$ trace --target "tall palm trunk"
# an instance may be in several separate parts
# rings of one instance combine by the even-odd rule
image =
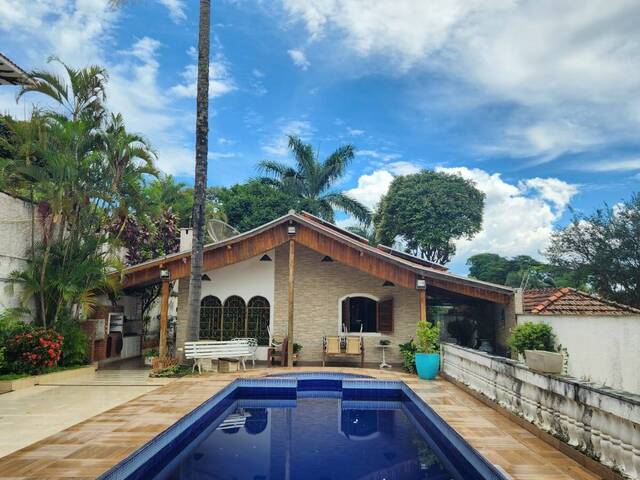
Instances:
[[[192,216],[193,230],[191,265],[191,275],[189,287],[189,312],[187,338],[188,341],[198,340],[199,332],[199,322],[204,239],[204,219],[207,176],[208,132],[208,121],[209,61],[210,33],[210,0],[200,0],[198,51],[197,96],[195,180],[193,210]]]

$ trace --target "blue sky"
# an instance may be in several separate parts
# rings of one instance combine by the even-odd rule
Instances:
[[[539,256],[554,229],[567,222],[569,206],[586,213],[606,202],[613,204],[629,197],[640,181],[640,7],[637,2],[584,1],[578,10],[572,1],[440,0],[417,2],[410,0],[275,0],[271,1],[215,0],[213,4],[211,115],[209,185],[227,185],[256,176],[255,164],[262,159],[287,160],[286,133],[300,135],[325,154],[344,143],[352,143],[359,152],[340,188],[373,207],[395,176],[427,168],[443,169],[473,179],[487,195],[484,229],[473,241],[460,241],[452,269],[463,273],[467,256],[487,250],[509,256],[524,253]],[[147,135],[159,152],[159,167],[187,182],[192,182],[195,111],[195,49],[197,38],[197,0],[140,0],[116,11],[104,0],[0,0],[0,35],[2,52],[27,69],[44,67],[48,56],[55,53],[71,65],[104,64],[110,71],[109,107],[124,114],[129,129]],[[16,106],[12,87],[0,89],[0,110],[22,117],[35,96]]]

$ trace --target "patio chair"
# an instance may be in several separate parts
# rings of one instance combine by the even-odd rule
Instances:
[[[255,361],[256,353],[258,345],[258,342],[256,338],[246,337],[236,337],[238,338],[234,338],[230,341],[236,341],[247,342],[249,346],[249,349],[251,353],[250,357],[252,362],[252,366],[255,367]]]
[[[346,337],[346,345],[343,352],[340,337],[323,337],[323,355],[322,362],[323,368],[326,364],[327,357],[349,357],[360,356],[360,366],[364,367],[364,342],[362,336],[353,336],[349,337]]]

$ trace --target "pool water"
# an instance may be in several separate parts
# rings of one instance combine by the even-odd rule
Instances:
[[[256,379],[237,379],[101,476],[99,480],[298,480],[400,480],[505,480],[505,476],[475,450],[406,385],[397,381],[377,380],[325,373],[304,373],[298,375]]]
[[[383,479],[447,480],[453,478],[401,408],[399,402],[344,402],[338,397],[323,398],[319,394],[291,402],[273,401],[262,401],[263,407],[242,406],[261,403],[237,401],[229,415],[211,432],[199,440],[171,471],[162,473],[161,477],[176,480],[216,479],[225,480],[307,479],[314,480]]]

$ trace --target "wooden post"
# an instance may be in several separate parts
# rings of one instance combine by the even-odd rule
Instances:
[[[294,284],[295,262],[295,243],[293,239],[289,239],[289,259],[288,282],[288,330],[287,337],[288,335],[287,354],[287,367],[293,367],[293,330],[294,326],[293,322],[294,314]]]
[[[420,321],[426,321],[427,319],[427,306],[426,289],[422,289],[420,290],[419,291],[419,301],[420,317]]]
[[[162,279],[161,296],[160,326],[159,351],[159,355],[161,359],[165,359],[167,355],[167,341],[168,319],[169,296],[170,292],[170,284],[169,279]]]

